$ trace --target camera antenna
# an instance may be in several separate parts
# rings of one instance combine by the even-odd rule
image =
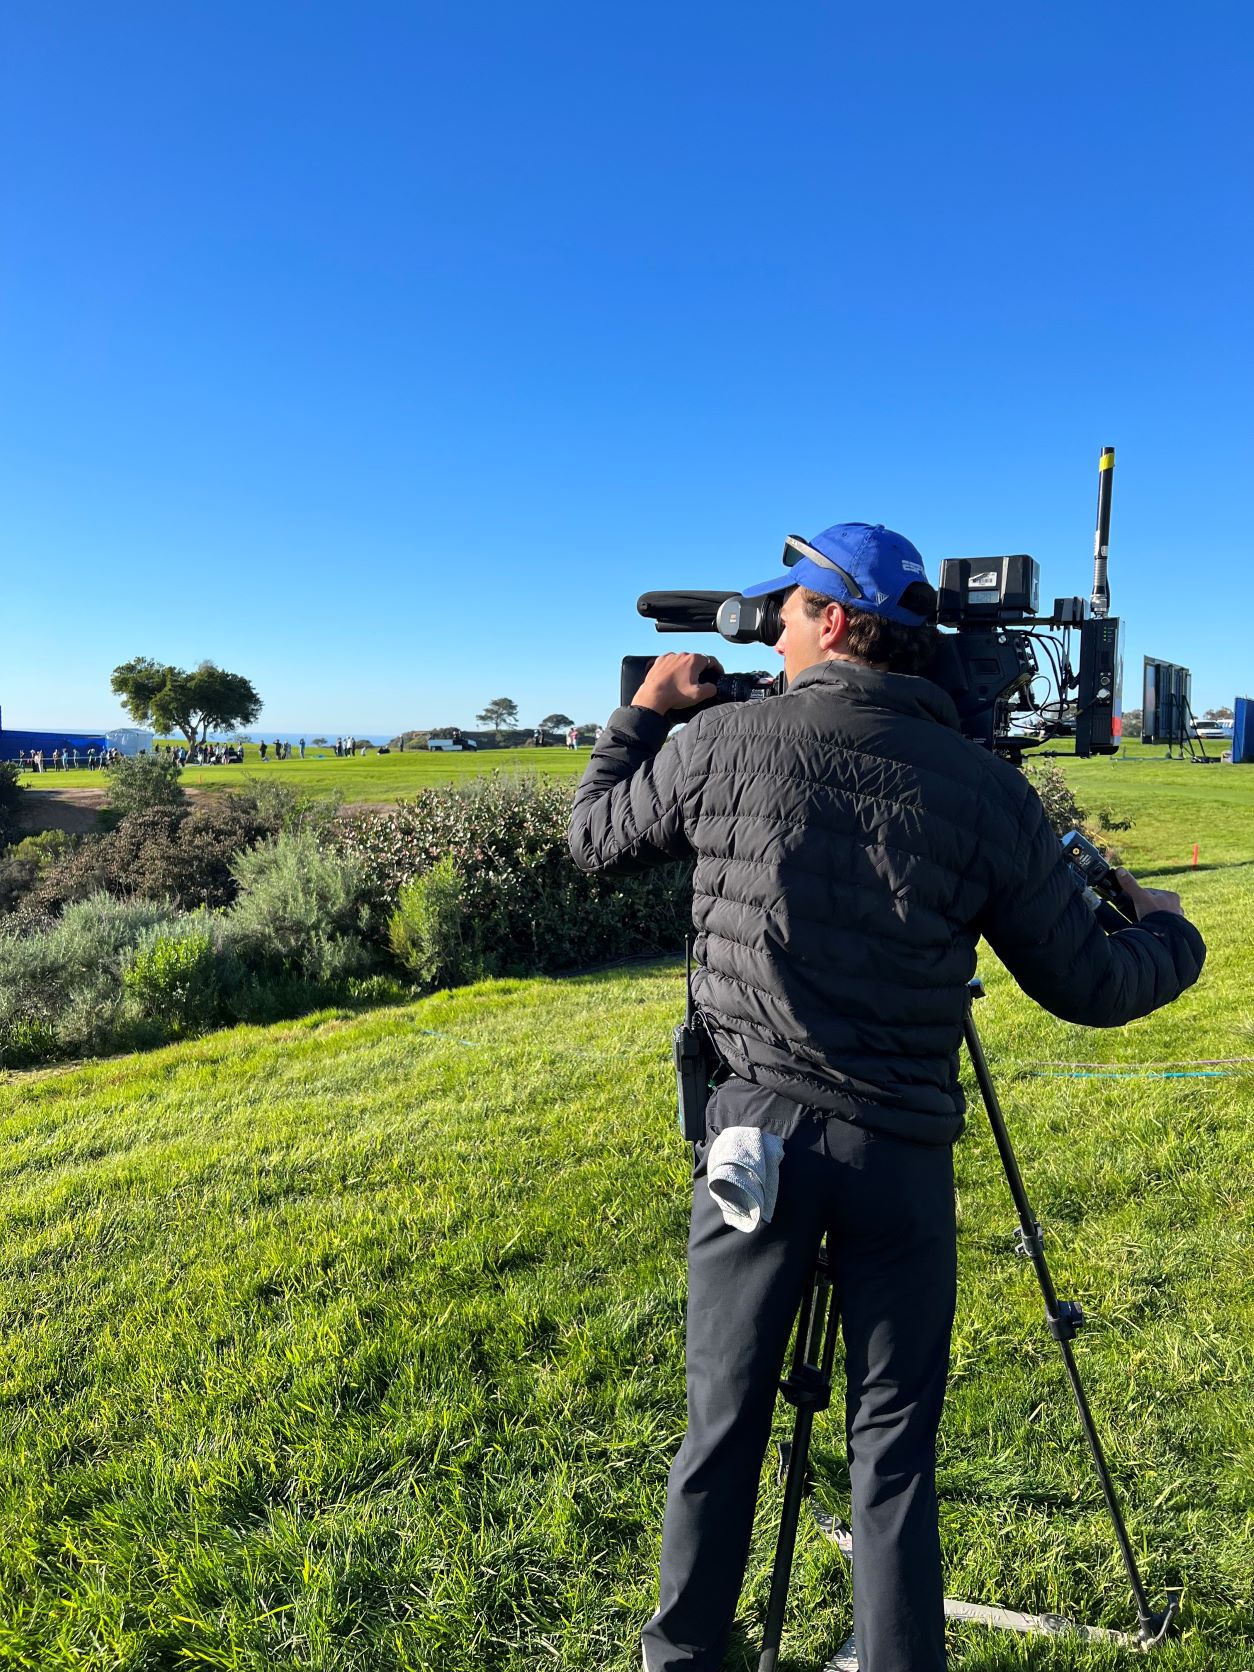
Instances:
[[[1103,619],[1109,615],[1110,598],[1108,580],[1108,553],[1114,461],[1114,447],[1103,447],[1099,462],[1099,491],[1094,548],[1094,576],[1091,600],[1092,618]]]

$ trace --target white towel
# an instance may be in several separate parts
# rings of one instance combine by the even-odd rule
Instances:
[[[771,1220],[777,1199],[779,1166],[784,1150],[783,1140],[777,1135],[754,1127],[738,1126],[725,1129],[713,1140],[707,1159],[707,1186],[728,1225],[746,1233]]]

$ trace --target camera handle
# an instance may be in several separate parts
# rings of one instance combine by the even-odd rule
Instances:
[[[1180,1592],[1168,1590],[1165,1609],[1152,1610],[1070,1344],[1085,1321],[1080,1304],[1058,1299],[1043,1249],[1043,1231],[1032,1210],[972,1014],[974,1001],[984,996],[984,986],[978,978],[969,983],[963,1036],[1017,1213],[1016,1253],[1031,1260],[1044,1301],[1047,1326],[1059,1348],[1137,1610],[1139,1628],[1135,1646],[1146,1650],[1164,1641],[1179,1611]],[[783,1398],[797,1409],[792,1443],[780,1448],[784,1496],[758,1672],[776,1672],[800,1511],[811,1485],[808,1454],[815,1413],[830,1403],[839,1304],[826,1245],[819,1252],[799,1310],[791,1372],[779,1384]],[[1130,1641],[1126,1634],[1075,1625],[1051,1615],[1035,1616],[946,1599],[946,1614],[1021,1631],[1053,1635],[1071,1631],[1080,1636]],[[819,1524],[852,1561],[852,1545],[846,1532],[822,1516]],[[831,1665],[844,1667],[853,1661],[849,1643]]]

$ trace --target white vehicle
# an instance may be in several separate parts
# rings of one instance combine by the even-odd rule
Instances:
[[[478,745],[470,738],[432,738],[428,740],[427,749],[434,752],[452,752],[477,751]]]
[[[1202,722],[1196,726],[1194,734],[1199,740],[1208,741],[1231,741],[1233,737],[1233,728],[1231,724]]]

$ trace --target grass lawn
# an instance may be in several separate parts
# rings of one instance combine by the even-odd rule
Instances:
[[[674,1125],[667,1041],[683,999],[678,962],[551,980],[491,983],[388,1011],[334,1013],[1,1083],[4,1356],[0,1370],[0,1665],[54,1670],[313,1667],[341,1672],[635,1672],[635,1633],[652,1608],[666,1470],[683,1428],[682,1311],[689,1165]],[[1091,1315],[1076,1348],[1151,1592],[1186,1587],[1185,1632],[1156,1658],[1164,1672],[1244,1672],[1254,1664],[1254,1285],[1250,1279],[1254,1068],[1254,772],[1120,761],[1069,765],[1085,799],[1138,817],[1121,843],[1129,861],[1180,889],[1212,948],[1202,984],[1165,1013],[1109,1034],[1057,1024],[1024,1000],[989,957],[978,1020],[1062,1293]],[[971,1127],[958,1148],[961,1294],[939,1471],[949,1593],[1127,1628],[1134,1616],[1030,1268],[1010,1254],[1013,1212],[974,1090]],[[786,1668],[818,1667],[849,1630],[849,1582],[841,1557],[804,1525],[785,1640]],[[1015,1639],[966,1626],[953,1631],[954,1666],[972,1672],[1114,1669],[1127,1657],[1104,1646]],[[780,1494],[767,1477],[733,1667],[754,1666]],[[820,1417],[814,1457],[822,1500],[847,1510],[838,1417]],[[1194,839],[1207,869],[1187,869]]]
[[[591,756],[590,746],[573,751],[558,747],[487,750],[457,754],[410,751],[336,758],[332,749],[308,746],[305,760],[261,761],[256,745],[247,745],[242,766],[188,767],[182,781],[190,788],[240,789],[253,779],[276,777],[308,793],[341,795],[345,802],[391,802],[412,794],[425,785],[458,782],[494,771],[579,776]],[[1153,788],[1152,840],[1163,839],[1163,863],[1177,831],[1188,836],[1189,818],[1215,805],[1254,806],[1254,792],[1240,789],[1246,770],[1225,765],[1205,767],[1165,757],[1165,749],[1132,743],[1119,756],[1077,761],[1064,756],[1061,762],[1097,805],[1118,804],[1125,799],[1140,803],[1140,791]],[[85,771],[23,775],[21,782],[32,790],[107,787],[107,775]],[[1140,831],[1126,846],[1129,853],[1147,840]],[[1189,834],[1188,847],[1203,837]],[[1131,783],[1131,798],[1123,793]]]
[[[336,758],[333,748],[319,749],[308,747],[303,762],[294,750],[291,760],[262,762],[256,745],[247,745],[243,765],[186,768],[182,781],[188,788],[245,788],[249,779],[276,777],[307,793],[341,795],[345,802],[390,802],[412,794],[425,785],[457,782],[492,771],[577,775],[591,756],[590,746],[573,751],[558,747],[487,750],[459,754],[419,751],[359,754],[355,757]],[[107,775],[86,771],[22,775],[21,782],[31,789],[106,788]]]

